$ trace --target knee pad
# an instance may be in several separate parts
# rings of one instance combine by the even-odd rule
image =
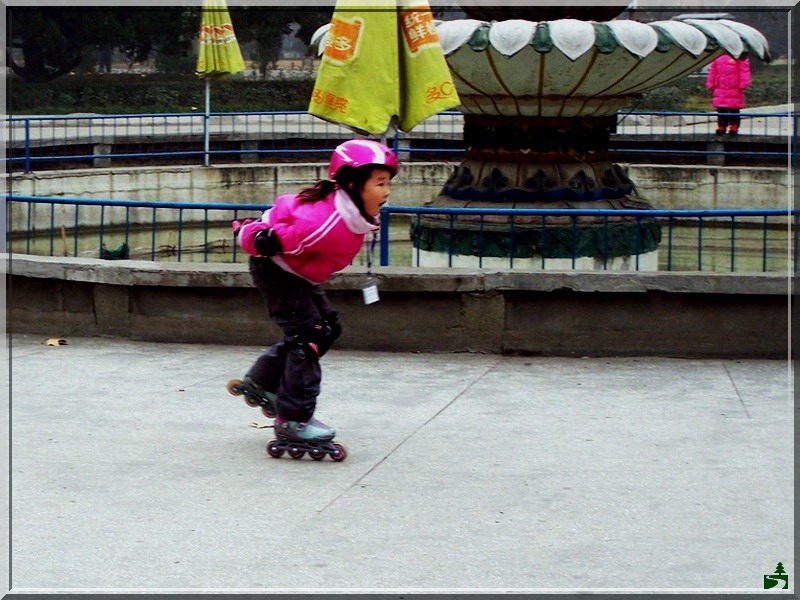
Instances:
[[[302,350],[308,358],[317,359],[325,355],[332,345],[334,340],[338,337],[337,333],[329,324],[321,323],[316,325],[305,327],[297,334],[287,339],[289,344]]]

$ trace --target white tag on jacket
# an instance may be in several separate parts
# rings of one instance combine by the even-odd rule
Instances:
[[[379,296],[377,282],[373,280],[369,280],[367,283],[362,286],[362,291],[365,305],[368,305],[379,301]]]

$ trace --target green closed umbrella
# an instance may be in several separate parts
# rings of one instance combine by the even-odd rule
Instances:
[[[199,38],[199,47],[196,74],[205,80],[205,121],[206,125],[204,129],[204,163],[207,167],[209,163],[209,130],[208,125],[210,114],[210,79],[219,79],[239,72],[245,69],[244,61],[234,31],[225,0],[203,0]]]
[[[322,57],[309,107],[309,113],[326,120],[344,125],[361,134],[381,134],[384,138],[395,128],[407,132],[423,120],[439,112],[459,105],[460,101],[442,50],[434,20],[427,0],[392,0],[381,6],[351,6],[359,3],[352,0],[338,0],[330,25],[319,29],[314,37],[319,43]]]

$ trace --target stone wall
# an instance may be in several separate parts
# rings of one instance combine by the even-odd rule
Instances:
[[[514,353],[538,355],[652,355],[687,357],[738,357],[787,358],[789,283],[785,276],[696,273],[604,273],[491,271],[385,268],[378,269],[381,301],[365,307],[360,288],[366,278],[362,269],[350,268],[332,278],[325,286],[346,327],[338,347],[364,350]],[[9,263],[8,330],[40,334],[44,337],[103,335],[164,342],[268,345],[282,336],[269,319],[244,265],[160,263],[14,255]]]

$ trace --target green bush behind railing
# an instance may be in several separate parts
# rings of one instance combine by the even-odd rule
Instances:
[[[102,114],[180,112],[202,111],[204,104],[204,82],[190,73],[185,75],[163,74],[98,74],[78,73],[41,84],[27,83],[14,76],[9,77],[8,109],[11,114],[49,114],[98,113]],[[212,112],[230,112],[271,110],[306,110],[314,82],[312,73],[308,73],[305,79],[283,79],[247,80],[239,77],[211,83]],[[638,104],[627,108],[637,110],[711,110],[710,94],[705,88],[705,77],[697,75],[646,93]],[[754,60],[753,83],[746,93],[748,107],[786,104],[788,85],[788,70],[785,64],[764,66]]]
[[[705,75],[698,73],[674,83],[645,93],[640,103],[633,107],[636,110],[674,110],[678,111],[713,110],[711,103],[711,94],[705,87]],[[788,89],[788,70],[786,65],[765,65],[757,61],[751,61],[752,69],[752,83],[745,93],[747,107],[779,105],[787,103]]]
[[[155,74],[142,76],[136,74],[110,75],[76,74],[42,84],[27,83],[16,77],[11,78],[8,93],[8,111],[12,114],[59,114],[82,113],[118,114],[204,111],[204,82],[193,75],[182,77]],[[256,80],[233,79],[211,82],[212,112],[225,112],[275,110],[307,110],[314,82],[311,78],[303,80]]]

